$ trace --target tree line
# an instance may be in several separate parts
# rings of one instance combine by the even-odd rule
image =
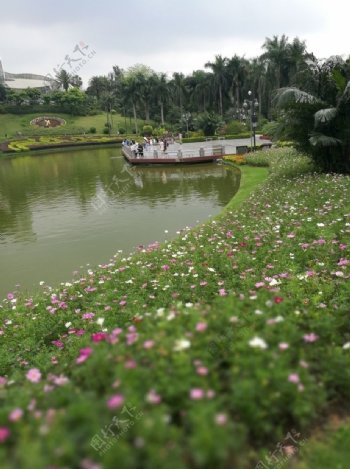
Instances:
[[[209,133],[230,122],[244,122],[250,117],[244,104],[250,90],[250,99],[256,101],[256,113],[260,123],[274,121],[268,126],[269,134],[293,140],[304,151],[310,153],[318,164],[329,170],[340,168],[345,171],[350,170],[350,104],[350,56],[346,59],[336,56],[321,60],[307,50],[306,43],[297,37],[291,40],[284,35],[266,38],[262,46],[262,54],[258,57],[251,59],[236,55],[230,58],[216,55],[214,60],[206,63],[203,70],[197,70],[188,75],[177,72],[170,77],[163,73],[158,73],[149,66],[138,64],[124,70],[115,65],[107,76],[92,76],[85,92],[81,90],[82,80],[77,76],[72,76],[62,69],[56,77],[56,89],[44,95],[34,88],[18,92],[7,89],[0,83],[0,103],[15,105],[17,109],[26,105],[45,104],[73,114],[86,114],[105,111],[107,130],[112,129],[112,114],[117,112],[134,119],[134,131],[139,134],[138,123],[139,118],[176,131],[204,129]]]

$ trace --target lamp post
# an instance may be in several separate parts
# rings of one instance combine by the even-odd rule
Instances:
[[[187,134],[187,138],[189,135],[189,122],[191,115],[191,113],[187,112],[185,112],[182,116],[182,117],[185,121],[186,122]]]
[[[248,94],[249,98],[244,100],[243,107],[249,112],[250,118],[251,141],[251,148],[254,144],[254,152],[256,148],[256,136],[257,118],[256,111],[259,105],[259,104],[257,99],[253,97],[253,93],[249,89]],[[252,144],[252,138],[253,140],[253,145]]]

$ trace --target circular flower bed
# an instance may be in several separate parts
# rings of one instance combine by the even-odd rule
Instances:
[[[61,126],[66,124],[66,122],[64,119],[57,117],[50,117],[42,116],[34,119],[30,121],[30,124],[33,125],[40,127],[48,128],[52,128]]]

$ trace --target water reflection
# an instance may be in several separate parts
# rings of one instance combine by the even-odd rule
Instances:
[[[81,264],[102,262],[107,259],[118,249],[130,250],[138,244],[162,239],[162,229],[166,228],[173,231],[214,214],[229,201],[239,187],[240,173],[214,163],[188,166],[131,167],[122,157],[119,149],[105,149],[0,159],[0,232],[1,294],[18,281],[29,286],[41,278],[51,282],[70,279],[70,272]]]

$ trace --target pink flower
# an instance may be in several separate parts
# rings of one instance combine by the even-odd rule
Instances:
[[[300,379],[298,374],[297,373],[293,373],[288,376],[288,381],[292,383],[295,383],[296,384],[300,382]]]
[[[82,317],[84,319],[92,319],[95,315],[94,313],[90,312],[88,313],[84,313]]]
[[[206,392],[206,396],[208,399],[212,399],[215,395],[215,391],[210,389]]]
[[[256,288],[261,288],[265,286],[265,283],[263,282],[257,282],[255,285]]]
[[[8,417],[11,422],[15,422],[21,419],[23,415],[23,410],[19,408],[15,408],[17,409],[12,410]]]
[[[170,269],[169,265],[166,264],[161,267],[162,269],[162,270],[166,271]]]
[[[279,344],[279,349],[283,351],[284,350],[288,349],[289,348],[289,344],[284,342],[280,343]]]
[[[199,400],[204,398],[204,391],[202,389],[198,388],[194,388],[190,390],[190,398],[193,400]]]
[[[306,274],[307,277],[312,277],[316,275],[316,272],[312,271],[307,271]]]
[[[274,302],[277,304],[281,303],[282,301],[283,303],[283,298],[278,296],[277,296],[275,297],[274,298]]]
[[[341,258],[337,264],[337,265],[341,266],[348,265],[350,262],[348,259],[342,258]]]
[[[10,291],[7,295],[7,299],[10,300],[14,299],[14,294],[11,292]]]
[[[59,348],[64,348],[64,343],[62,341],[58,340],[53,340],[55,341],[50,342],[54,345]]]
[[[9,437],[11,433],[9,429],[6,427],[0,427],[0,443],[4,443]]]
[[[119,407],[123,404],[124,400],[124,398],[121,394],[117,394],[113,396],[107,401],[107,405],[109,409],[114,409]]]
[[[227,293],[225,289],[223,288],[221,289],[219,289],[219,295],[222,296],[227,296]]]
[[[223,413],[219,413],[215,415],[215,423],[220,426],[224,426],[227,422],[227,415]]]
[[[201,366],[196,369],[198,375],[204,376],[208,374],[208,368]]]
[[[121,300],[119,303],[120,306],[125,306],[127,303],[127,301],[125,300]]]
[[[161,401],[161,396],[158,394],[157,394],[155,390],[151,389],[147,395],[146,397],[146,401],[152,404],[159,404]]]
[[[124,366],[125,366],[126,369],[133,369],[137,367],[137,364],[135,360],[131,359],[130,359],[126,361]]]
[[[201,281],[200,284],[200,286],[205,286],[209,283],[206,281]]]
[[[91,347],[88,347],[80,349],[79,353],[79,357],[76,359],[76,363],[78,364],[82,363],[87,360],[92,353],[93,353],[93,349]]]
[[[0,386],[5,386],[7,382],[7,378],[6,378],[2,376],[0,376]]]
[[[312,343],[318,340],[320,338],[315,333],[311,332],[312,333],[306,334],[303,337],[305,342],[310,343]]]
[[[153,347],[155,343],[153,340],[149,340],[145,341],[143,345],[145,349],[149,349]]]
[[[200,332],[204,332],[207,328],[207,324],[203,322],[198,322],[200,323],[197,323],[196,327],[196,331]]]
[[[127,345],[131,345],[135,342],[136,342],[138,338],[138,334],[134,332],[132,332],[127,334]]]
[[[232,238],[233,236],[233,232],[230,230],[226,232],[226,237],[228,238]]]
[[[98,333],[93,333],[91,336],[92,341],[94,342],[98,342],[106,340],[107,334],[103,332],[96,332]]]
[[[41,374],[40,370],[36,368],[33,368],[29,370],[26,375],[27,379],[33,383],[37,383],[40,382],[41,378]]]

